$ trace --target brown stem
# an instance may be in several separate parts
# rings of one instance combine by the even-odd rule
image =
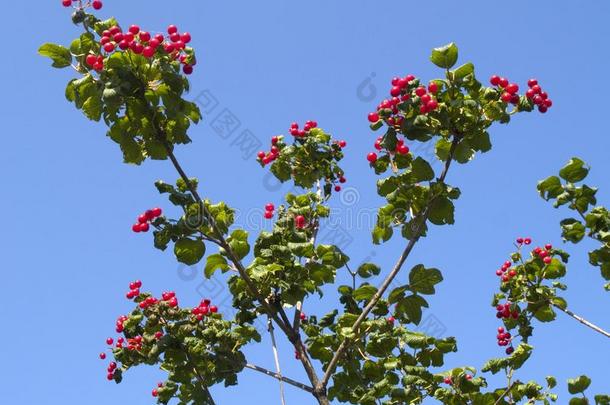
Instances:
[[[610,333],[607,331],[576,314],[570,310],[566,308],[565,309],[561,307],[554,304],[553,305],[554,307],[560,310],[576,320],[584,325],[605,336],[609,338],[610,338]]]
[[[426,207],[418,224],[413,236],[400,256],[397,262],[380,287],[364,309],[353,325],[352,330],[356,336],[360,335],[359,329],[361,325],[389,287],[394,279],[400,271],[402,267],[421,235],[423,227],[427,220],[429,214],[429,210],[434,198],[431,198]],[[349,345],[349,340],[345,339],[340,345],[328,365],[318,388],[325,390],[328,383],[337,366],[340,359]],[[444,169],[438,181],[443,183],[447,174],[457,146],[461,138],[454,135],[454,137]]]
[[[516,380],[511,384],[509,386],[504,392],[496,401],[494,404],[495,405],[499,405],[503,398],[504,398],[509,394],[513,387],[519,383],[521,383],[517,380]]]

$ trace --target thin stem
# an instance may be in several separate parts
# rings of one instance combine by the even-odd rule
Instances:
[[[557,305],[553,304],[554,307],[560,310],[576,320],[584,325],[605,336],[609,338],[610,338],[610,333],[607,331],[576,314],[570,310],[566,308],[565,309]]]
[[[511,384],[510,384],[506,390],[504,392],[496,401],[494,404],[495,405],[499,405],[503,399],[504,398],[508,395],[514,386],[520,382],[517,380],[516,380]]]
[[[268,318],[268,329],[271,339],[274,358],[275,362],[276,370],[277,375],[281,377],[282,376],[281,371],[278,352],[277,348],[272,320],[269,316]],[[278,379],[279,383],[280,395],[280,400],[282,405],[286,405],[285,401],[284,392],[284,386],[282,378]]]
[[[413,237],[409,242],[392,270],[388,275],[355,322],[352,329],[356,336],[360,335],[359,327],[365,320],[391,284],[402,268],[403,265],[420,237],[424,225],[427,220],[429,213],[429,208],[434,200],[432,197],[426,207],[418,224]],[[319,389],[325,389],[331,377],[334,372],[341,357],[349,345],[349,341],[346,339],[341,344],[326,368],[325,373],[320,383]],[[438,180],[443,183],[446,177],[457,146],[461,138],[455,135],[454,136],[449,153],[442,173]]]
[[[246,363],[245,368],[257,371],[264,374],[296,387],[313,394],[313,388],[295,380],[289,378],[267,369],[250,363]]]

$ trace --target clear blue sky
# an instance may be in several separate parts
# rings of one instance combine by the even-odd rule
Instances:
[[[466,166],[457,166],[448,179],[464,191],[457,205],[457,225],[436,230],[415,251],[408,263],[440,267],[445,277],[426,315],[441,326],[435,330],[458,338],[460,353],[448,356],[448,366],[471,364],[479,367],[487,358],[502,355],[495,341],[496,318],[488,303],[498,284],[493,271],[505,258],[516,235],[531,235],[536,242],[560,244],[558,221],[563,216],[536,196],[536,181],[554,172],[572,156],[580,156],[593,166],[589,182],[601,186],[600,203],[610,203],[608,130],[603,120],[607,115],[609,47],[609,2],[505,1],[434,2],[368,1],[248,2],[107,0],[100,16],[116,15],[124,26],[137,22],[151,31],[161,31],[171,22],[192,33],[200,60],[192,80],[192,99],[206,89],[219,103],[202,124],[192,129],[193,144],[176,152],[191,176],[200,176],[203,193],[214,200],[223,199],[242,212],[270,201],[278,203],[289,187],[264,187],[264,173],[252,159],[243,159],[234,140],[246,129],[267,144],[269,137],[286,131],[290,122],[316,119],[324,129],[347,140],[347,183],[357,195],[354,203],[336,201],[337,209],[369,210],[382,202],[375,194],[375,178],[364,158],[376,138],[367,127],[366,116],[380,98],[392,75],[412,73],[429,80],[439,73],[427,60],[431,48],[454,40],[460,47],[461,61],[473,60],[481,80],[496,72],[522,83],[536,75],[556,103],[548,114],[520,115],[511,125],[492,129],[494,149]],[[45,40],[67,44],[78,33],[59,1],[3,3],[5,43],[0,69],[3,85],[0,113],[3,125],[2,192],[3,231],[0,235],[0,259],[2,292],[0,350],[2,362],[2,402],[8,404],[151,404],[150,391],[162,374],[155,368],[131,371],[119,387],[105,381],[105,365],[97,357],[118,316],[131,308],[123,298],[128,282],[139,277],[152,292],[175,288],[184,304],[196,303],[202,294],[227,297],[221,284],[203,283],[200,275],[179,269],[170,252],[163,253],[152,248],[151,234],[134,236],[129,227],[140,211],[157,205],[170,208],[152,185],[157,178],[173,181],[176,177],[168,162],[152,162],[138,168],[122,164],[118,148],[106,138],[103,125],[90,123],[63,98],[64,87],[73,72],[53,70],[35,51]],[[542,380],[549,372],[561,380],[588,372],[594,379],[591,392],[610,391],[607,376],[610,353],[607,340],[560,314],[557,322],[537,328],[532,341],[537,351],[519,378]],[[609,328],[608,299],[597,270],[588,266],[584,250],[567,246],[572,253],[566,297],[573,310]],[[239,388],[212,388],[218,404],[277,403],[277,383],[266,377],[245,370]],[[347,227],[351,236],[346,250],[356,264],[370,256],[386,269],[395,261],[403,240],[372,247],[368,230]],[[225,108],[237,117],[241,126],[225,140],[209,124]],[[250,361],[273,367],[268,341],[248,351]],[[303,371],[283,344],[285,374],[303,380]],[[287,387],[289,404],[312,403],[303,393]],[[368,77],[378,93],[373,102],[369,98],[371,88],[357,89]],[[309,314],[323,309],[318,303],[305,307]]]

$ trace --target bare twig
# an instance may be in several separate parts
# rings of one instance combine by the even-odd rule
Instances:
[[[268,329],[271,339],[273,352],[277,374],[280,378],[278,379],[279,383],[280,395],[280,400],[282,405],[286,405],[285,403],[284,390],[283,380],[281,378],[282,374],[281,373],[281,369],[279,361],[279,357],[276,343],[273,324],[272,319],[268,316]]]
[[[584,325],[605,336],[609,338],[610,338],[610,333],[607,331],[576,314],[570,310],[566,308],[565,309],[557,305],[553,304],[554,307],[560,310],[576,320]]]

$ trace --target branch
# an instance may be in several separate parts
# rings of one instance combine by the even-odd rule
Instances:
[[[276,379],[294,386],[310,393],[313,393],[313,388],[297,381],[281,375],[277,373],[256,365],[248,363],[246,363],[245,368],[251,369],[267,375]]]
[[[272,321],[270,317],[268,317],[268,330],[271,336],[272,346],[274,357],[277,375],[281,377],[281,370],[279,361],[279,357],[276,343],[275,338],[274,330]],[[281,405],[285,405],[284,391],[284,387],[282,379],[280,377],[279,381],[280,395]]]
[[[560,310],[576,320],[584,325],[605,336],[609,338],[610,338],[610,334],[609,332],[594,324],[585,319],[578,315],[577,315],[570,310],[566,308],[565,309],[553,304],[554,307]]]
[[[510,392],[515,385],[520,383],[520,381],[516,380],[504,391],[504,392],[496,401],[494,404],[495,405],[499,405],[503,398],[505,398]]]
[[[388,275],[355,322],[352,329],[356,336],[360,336],[359,329],[361,325],[389,287],[394,279],[400,271],[402,267],[421,235],[423,227],[427,220],[429,214],[429,210],[434,198],[431,198],[426,207],[412,239],[408,243],[391,272]],[[346,338],[338,348],[327,367],[324,375],[320,383],[320,389],[325,389],[330,379],[336,368],[340,358],[348,347],[349,342]],[[446,177],[457,146],[461,137],[454,136],[444,169],[439,178],[439,182],[444,182]]]

